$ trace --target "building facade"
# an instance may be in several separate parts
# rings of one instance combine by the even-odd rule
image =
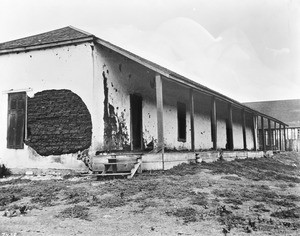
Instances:
[[[60,29],[0,44],[0,73],[2,94],[0,100],[0,162],[12,168],[58,168],[85,169],[85,164],[77,158],[84,152],[91,156],[97,153],[126,152],[142,152],[146,155],[143,160],[145,169],[166,168],[164,161],[177,163],[188,160],[190,156],[198,152],[224,150],[258,151],[258,116],[286,127],[283,122],[253,109],[163,67],[138,56],[90,34],[72,27],[67,27]],[[176,158],[174,153],[191,153],[186,157]],[[159,166],[149,163],[162,162]],[[149,161],[147,165],[147,153]]]

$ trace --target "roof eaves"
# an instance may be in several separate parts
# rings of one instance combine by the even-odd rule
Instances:
[[[91,36],[89,36],[77,39],[71,40],[67,40],[58,42],[42,44],[38,45],[23,47],[14,48],[8,49],[0,50],[0,55],[12,53],[17,53],[43,49],[57,47],[68,45],[76,44],[81,43],[92,41],[93,41],[94,37],[92,34]]]
[[[245,111],[259,115],[277,122],[278,123],[288,126],[288,125],[281,121],[262,113],[242,104],[242,103],[236,101],[226,96],[204,86],[189,79],[172,71],[157,64],[130,52],[111,43],[99,38],[95,37],[95,42],[108,48],[138,63],[143,65],[148,68],[162,75],[168,79],[175,81],[180,84],[184,86],[193,88],[202,92],[209,95],[214,96],[219,99],[229,102],[240,108],[245,109]]]
[[[169,77],[169,70],[160,66],[159,65],[137,55],[132,53],[128,51],[109,42],[99,38],[95,38],[95,42],[112,50],[134,61],[139,63],[152,70],[166,77]]]
[[[198,90],[208,95],[213,96],[221,100],[231,103],[235,106],[239,108],[241,108],[250,113],[255,113],[253,114],[259,115],[276,122],[281,124],[284,125],[288,126],[289,125],[275,118],[260,112],[249,107],[237,101],[217,92],[209,88],[195,82],[187,78],[176,73],[173,74],[170,74],[170,78],[184,85],[188,82],[188,86]],[[179,80],[183,80],[185,82],[183,82]]]

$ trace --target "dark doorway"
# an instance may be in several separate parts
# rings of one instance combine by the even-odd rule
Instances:
[[[232,132],[232,128],[229,123],[229,121],[227,118],[226,123],[226,148],[228,150],[233,150],[233,144],[232,140],[233,136],[232,138],[233,133]]]
[[[131,149],[134,150],[141,150],[143,146],[142,145],[142,97],[138,95],[132,94],[130,96],[131,120]]]
[[[177,113],[178,131],[178,141],[185,142],[186,142],[186,105],[183,103],[177,102]]]

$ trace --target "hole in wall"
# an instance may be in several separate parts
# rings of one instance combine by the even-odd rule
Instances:
[[[78,95],[69,90],[46,90],[38,93],[37,92],[33,98],[28,97],[27,120],[28,132],[28,136],[25,143],[36,151],[38,154],[46,156],[51,155],[58,155],[72,153],[86,149],[91,145],[92,127],[91,116],[85,104]]]

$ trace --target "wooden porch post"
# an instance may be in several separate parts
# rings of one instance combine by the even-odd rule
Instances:
[[[247,150],[247,146],[246,133],[246,124],[245,111],[246,110],[242,109],[242,124],[243,140],[243,144],[244,150]]]
[[[253,122],[252,129],[253,137],[254,149],[256,152],[257,148],[257,119],[256,119],[257,117],[254,113],[253,115],[252,124]]]
[[[228,146],[229,150],[234,150],[234,145],[233,134],[233,130],[232,119],[233,121],[232,112],[232,105],[230,102],[228,105],[228,123],[229,139],[229,145],[228,143],[229,147]]]
[[[158,152],[161,148],[162,156],[162,167],[164,171],[164,136],[163,117],[163,90],[162,79],[160,74],[156,74],[155,78],[156,90],[156,96],[157,116],[157,139],[158,143],[157,144],[157,150]]]
[[[214,96],[212,96],[211,105],[211,127],[213,147],[213,150],[217,150],[217,124],[216,107],[216,100]]]
[[[266,139],[265,135],[264,122],[264,118],[265,117],[261,116],[261,121],[262,135],[262,150],[265,151],[266,151],[266,140],[265,137]]]
[[[281,129],[282,125],[280,123],[279,125],[279,141],[280,143],[279,148],[281,152],[282,150],[282,130]]]
[[[283,125],[284,131],[284,150],[287,151],[287,146],[286,143],[287,145],[286,140],[286,127],[287,126]]]
[[[274,120],[274,145],[277,150],[277,124]]]
[[[191,149],[194,153],[195,149],[195,143],[194,122],[194,94],[193,89],[190,89],[190,98],[189,96],[190,100],[190,120],[191,136]]]
[[[271,121],[272,120],[268,119],[268,138],[269,150],[272,150],[272,138],[271,125]]]

